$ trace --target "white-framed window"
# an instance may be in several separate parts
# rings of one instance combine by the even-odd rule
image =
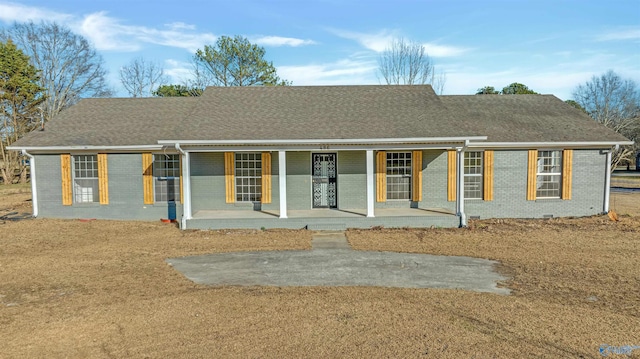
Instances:
[[[483,151],[469,151],[464,153],[464,199],[483,199]]]
[[[235,172],[236,202],[257,202],[261,201],[262,193],[262,162],[261,153],[235,153]]]
[[[543,151],[538,151],[536,181],[536,198],[560,198],[561,194],[562,164],[562,151],[558,150],[547,150]]]
[[[153,165],[154,186],[155,198],[155,202],[169,202],[171,201],[180,202],[180,156],[177,154],[154,154]]]
[[[408,200],[412,198],[411,193],[412,165],[411,161],[412,157],[412,152],[387,152],[386,171],[387,169],[387,200]]]
[[[99,190],[98,167],[97,155],[72,155],[73,163],[73,194],[75,203],[88,203],[99,202]]]

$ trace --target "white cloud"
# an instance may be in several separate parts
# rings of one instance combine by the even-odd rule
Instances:
[[[192,77],[191,70],[191,64],[187,62],[184,62],[172,59],[165,60],[164,72],[170,79],[170,83],[177,84],[183,84]]]
[[[13,23],[14,21],[21,22],[31,21],[38,22],[42,20],[64,22],[69,20],[73,17],[70,15],[48,10],[43,8],[27,6],[20,4],[9,2],[0,4],[0,21],[9,23]]]
[[[373,34],[362,33],[331,29],[330,31],[338,36],[348,39],[354,40],[358,42],[363,46],[368,49],[378,53],[382,52],[390,46],[393,40],[399,37],[398,32],[385,29]],[[442,45],[430,42],[422,43],[425,50],[430,57],[449,57],[458,56],[468,51],[470,49],[446,45]]]
[[[356,41],[366,48],[376,52],[381,52],[386,49],[393,39],[397,37],[397,32],[388,30],[382,30],[374,34],[370,34],[347,31],[334,29],[330,29],[329,31],[340,37]]]
[[[452,57],[461,55],[469,50],[469,49],[458,47],[451,46],[441,45],[430,43],[422,43],[423,47],[425,48],[425,52],[431,57]]]
[[[375,61],[363,61],[346,59],[334,62],[319,64],[312,64],[296,66],[281,66],[277,68],[278,74],[281,77],[292,82],[294,86],[313,85],[339,85],[362,84],[376,84],[375,71],[377,68]]]
[[[172,30],[195,30],[196,26],[191,24],[187,24],[183,22],[172,22],[174,23],[165,24],[165,26]]]
[[[70,25],[89,40],[99,50],[135,51],[141,47],[138,40],[130,36],[121,36],[129,32],[127,28],[121,25],[114,19],[109,17],[103,12],[88,14],[81,22]]]
[[[164,28],[157,28],[124,24],[118,19],[110,16],[103,11],[88,14],[81,17],[52,11],[45,8],[29,6],[12,3],[2,3],[0,7],[0,21],[10,23],[15,21],[20,22],[31,20],[35,22],[43,20],[58,22],[68,26],[85,37],[94,44],[97,50],[112,51],[122,51],[126,52],[139,50],[146,43],[184,49],[193,52],[207,44],[215,42],[217,37],[210,33],[197,33],[194,25],[178,22],[166,24]]]
[[[259,45],[268,46],[289,46],[294,47],[306,45],[311,45],[316,43],[312,40],[306,40],[295,38],[284,37],[276,36],[263,36],[261,37],[253,38],[252,41]]]
[[[596,41],[607,41],[630,40],[640,40],[640,28],[634,27],[630,27],[632,28],[627,28],[619,30],[606,32],[596,36]]]
[[[78,30],[85,36],[94,43],[98,50],[134,51],[140,48],[143,43],[147,43],[179,48],[194,52],[206,44],[213,43],[216,39],[215,35],[208,33],[199,33],[180,30],[187,30],[194,27],[183,23],[175,23],[166,25],[169,29],[159,29],[142,26],[125,25],[121,24],[119,20],[108,16],[106,12],[98,12],[85,16],[78,26]]]

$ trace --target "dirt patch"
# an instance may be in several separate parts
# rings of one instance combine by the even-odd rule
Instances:
[[[8,216],[13,217],[27,217],[32,214],[31,193],[29,184],[19,184],[17,185],[0,185],[0,223],[5,222],[1,218]]]
[[[500,260],[513,279],[506,283],[515,293],[508,296],[452,290],[346,287],[337,288],[207,287],[193,284],[163,262],[167,257],[234,251],[310,249],[312,235],[306,231],[180,231],[171,224],[115,221],[33,220],[0,224],[0,334],[3,357],[89,357],[93,358],[136,357],[162,358],[219,357],[405,357],[435,358],[488,357],[600,358],[599,345],[640,345],[640,272],[637,264],[640,257],[640,217],[621,216],[621,222],[613,223],[605,217],[524,221],[514,220],[477,221],[468,229],[347,231],[348,240],[355,248],[420,253],[467,255]],[[638,349],[631,357],[640,358]]]

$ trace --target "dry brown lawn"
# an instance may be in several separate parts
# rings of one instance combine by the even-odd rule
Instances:
[[[228,251],[310,249],[311,232],[303,231],[180,231],[172,225],[143,222],[52,220],[0,221],[0,358],[105,358],[144,357],[153,358],[230,357],[255,358],[292,357],[537,358],[600,358],[599,345],[640,345],[640,218],[638,211],[640,194],[612,195],[621,221],[612,223],[607,217],[542,220],[493,220],[473,222],[469,229],[388,230],[348,231],[347,236],[353,248],[494,258],[502,263],[499,269],[513,278],[503,284],[513,290],[510,296],[452,290],[357,287],[207,287],[193,284],[165,263],[167,257]],[[28,193],[5,193],[0,196],[0,217],[9,211],[29,211]],[[640,350],[634,350],[632,357],[640,358]]]

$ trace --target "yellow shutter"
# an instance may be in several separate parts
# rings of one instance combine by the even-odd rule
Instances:
[[[447,167],[447,201],[456,201],[456,157],[456,150],[447,150],[447,158],[448,162]]]
[[[528,150],[528,167],[527,190],[527,200],[531,201],[536,199],[536,184],[537,164],[538,150]]]
[[[182,165],[182,155],[179,154],[179,169],[180,197],[180,203],[184,203],[183,184]]]
[[[494,197],[493,195],[494,179],[494,151],[490,150],[484,150],[484,165],[483,174],[484,180],[483,187],[483,199],[486,201],[493,201]]]
[[[261,201],[263,204],[267,204],[271,203],[272,199],[271,186],[271,152],[263,152],[261,157],[262,161],[262,194]]]
[[[573,150],[567,149],[563,151],[562,166],[562,200],[570,200],[572,193],[572,166]]]
[[[386,151],[378,151],[376,155],[376,202],[386,202],[387,196],[386,166]]]
[[[71,174],[71,154],[60,154],[61,164],[61,168],[62,190],[62,204],[66,206],[72,205],[73,201],[73,196]]]
[[[144,204],[154,204],[153,181],[153,153],[142,153],[142,159],[143,181],[143,200]]]
[[[412,154],[412,201],[422,201],[422,151],[413,151]]]
[[[235,156],[233,152],[224,152],[225,177],[225,187],[226,203],[235,203],[235,175],[234,177],[235,169]]]
[[[99,192],[99,196],[100,204],[104,205],[109,204],[108,181],[108,171],[107,154],[100,153],[97,155],[98,165],[98,170]]]

